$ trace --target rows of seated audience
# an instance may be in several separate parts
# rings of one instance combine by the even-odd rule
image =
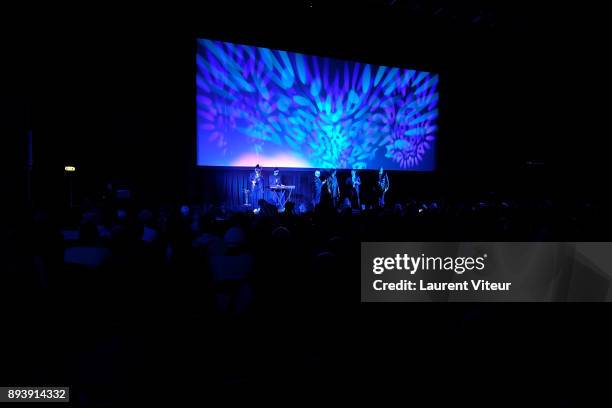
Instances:
[[[10,262],[8,271],[26,268],[30,273],[7,273],[4,279],[16,278],[17,282],[40,288],[53,287],[60,279],[58,271],[73,268],[103,269],[127,276],[163,269],[179,276],[188,275],[190,270],[206,268],[208,278],[215,282],[223,280],[221,270],[230,269],[243,272],[228,280],[240,280],[263,277],[281,260],[292,254],[298,255],[312,263],[327,254],[341,260],[344,248],[358,248],[357,243],[364,241],[448,241],[488,240],[511,241],[597,240],[610,217],[604,209],[587,202],[560,205],[549,200],[519,203],[507,200],[482,200],[455,202],[429,200],[398,203],[389,208],[367,210],[358,214],[348,209],[338,212],[296,214],[291,202],[284,213],[275,215],[273,211],[263,211],[261,216],[244,213],[229,213],[215,206],[162,206],[156,209],[145,206],[139,208],[128,202],[114,208],[91,207],[83,209],[72,226],[44,211],[31,211],[23,221],[6,222],[2,237],[13,250],[8,251]],[[292,262],[291,268],[303,267],[305,262]],[[228,277],[234,272],[224,272]]]
[[[587,202],[558,204],[551,201],[522,202],[494,199],[451,202],[442,200],[411,201],[382,209],[370,209],[357,214],[353,211],[295,214],[291,204],[283,214],[228,213],[213,205],[149,206],[125,202],[110,207],[92,205],[65,219],[37,209],[20,218],[5,220],[0,243],[3,250],[2,287],[14,310],[20,310],[21,318],[43,311],[47,318],[35,321],[40,332],[53,333],[52,340],[42,347],[48,354],[10,360],[15,373],[21,373],[24,383],[39,383],[41,377],[55,383],[59,368],[64,381],[83,386],[76,394],[85,399],[97,399],[94,385],[112,380],[127,385],[137,374],[144,381],[161,381],[155,374],[160,366],[181,367],[184,361],[194,361],[207,367],[204,371],[213,383],[223,386],[260,381],[255,366],[275,363],[282,367],[290,363],[271,349],[284,349],[291,357],[292,335],[310,344],[299,364],[315,364],[318,347],[329,347],[329,342],[347,340],[342,334],[355,307],[359,304],[359,253],[361,241],[478,241],[597,240],[609,217],[602,208]],[[14,347],[41,349],[36,336],[29,336]],[[30,321],[17,318],[15,326],[31,334]],[[168,346],[176,350],[173,358],[154,350]],[[437,316],[453,327],[458,316]],[[267,328],[276,334],[271,337],[261,335]],[[324,343],[316,334],[329,333]],[[203,342],[214,344],[201,351]]]

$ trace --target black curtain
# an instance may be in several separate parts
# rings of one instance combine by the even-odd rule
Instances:
[[[388,171],[391,187],[386,196],[387,205],[392,206],[395,202],[404,203],[413,199],[438,199],[445,197],[472,195],[479,191],[480,182],[471,183],[464,175],[457,175],[453,178],[447,179],[441,178],[437,172],[425,173],[405,171]],[[220,168],[196,166],[196,182],[192,184],[191,201],[197,203],[220,205],[232,210],[244,210],[245,196],[244,190],[250,188],[249,176],[254,169],[238,168]],[[290,170],[281,169],[284,185],[295,185],[296,189],[292,193],[290,201],[294,202],[297,208],[303,203],[307,209],[311,210],[314,174],[314,169]],[[363,170],[359,173],[362,181],[361,196],[361,203],[367,205],[377,205],[376,186],[379,173],[375,170]],[[337,176],[343,195],[346,195],[346,181],[350,176],[350,170],[338,170]],[[268,187],[268,177],[272,174],[273,168],[264,168],[263,173],[266,190],[265,198],[272,203],[271,193]],[[326,178],[328,174],[326,170],[322,170],[322,177]],[[519,184],[524,188],[525,184]]]
[[[225,206],[228,209],[237,210],[243,208],[246,201],[245,190],[250,188],[249,176],[254,171],[250,169],[226,168],[211,168],[201,167],[199,176],[200,181],[198,184],[202,186],[201,195],[196,193],[196,199],[200,199],[205,203]],[[310,170],[281,170],[281,176],[284,184],[296,186],[291,195],[290,201],[296,203],[296,208],[303,204],[309,209],[311,205],[314,172]],[[272,202],[272,194],[268,187],[268,179],[274,169],[263,168],[265,192],[264,199]]]

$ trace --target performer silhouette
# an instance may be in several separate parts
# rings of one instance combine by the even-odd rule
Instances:
[[[251,173],[250,177],[251,197],[253,209],[259,209],[259,200],[263,198],[264,180],[261,167],[257,164],[255,168],[253,173]]]
[[[361,179],[357,172],[354,168],[351,172],[351,177],[346,180],[346,183],[348,187],[348,195],[351,201],[352,208],[356,208],[361,209],[360,192]]]
[[[384,208],[385,206],[385,195],[390,188],[390,184],[388,174],[385,172],[383,167],[381,166],[379,170],[378,182],[377,186],[378,192],[378,203],[379,207]]]

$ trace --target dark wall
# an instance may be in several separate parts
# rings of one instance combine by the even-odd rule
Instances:
[[[418,18],[384,8],[327,9],[317,3],[315,8],[278,8],[281,14],[273,14],[263,6],[250,9],[211,9],[204,6],[151,20],[145,15],[117,17],[92,24],[85,20],[39,43],[40,55],[36,81],[40,99],[40,131],[34,132],[38,140],[36,194],[38,200],[59,202],[63,164],[70,161],[79,167],[79,190],[85,196],[98,190],[105,180],[114,179],[136,190],[139,197],[164,201],[193,199],[201,196],[203,168],[195,168],[194,52],[195,37],[200,36],[375,63],[429,69],[440,73],[441,111],[439,142],[439,170],[433,175],[403,174],[413,185],[442,192],[465,187],[480,189],[525,189],[528,182],[533,190],[578,188],[594,191],[584,177],[600,170],[602,153],[593,134],[591,84],[599,78],[591,71],[592,56],[579,42],[589,34],[543,17],[550,11],[532,10],[522,24],[489,27]],[[542,161],[545,165],[538,179],[525,166],[526,161]]]
[[[13,210],[19,210],[23,209],[28,197],[28,134],[32,129],[33,92],[34,88],[31,78],[32,68],[28,63],[30,54],[28,49],[19,44],[9,42],[8,44],[3,44],[2,52],[4,64],[3,78],[0,82],[0,151],[2,155],[0,162],[0,187],[3,199],[2,203],[3,207]]]

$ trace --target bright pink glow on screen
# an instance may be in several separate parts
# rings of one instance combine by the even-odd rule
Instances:
[[[263,155],[252,153],[244,154],[231,163],[231,166],[249,167],[253,167],[257,164],[263,167],[282,167],[307,168],[312,167],[309,163],[301,158],[286,154],[281,154],[274,156]]]

